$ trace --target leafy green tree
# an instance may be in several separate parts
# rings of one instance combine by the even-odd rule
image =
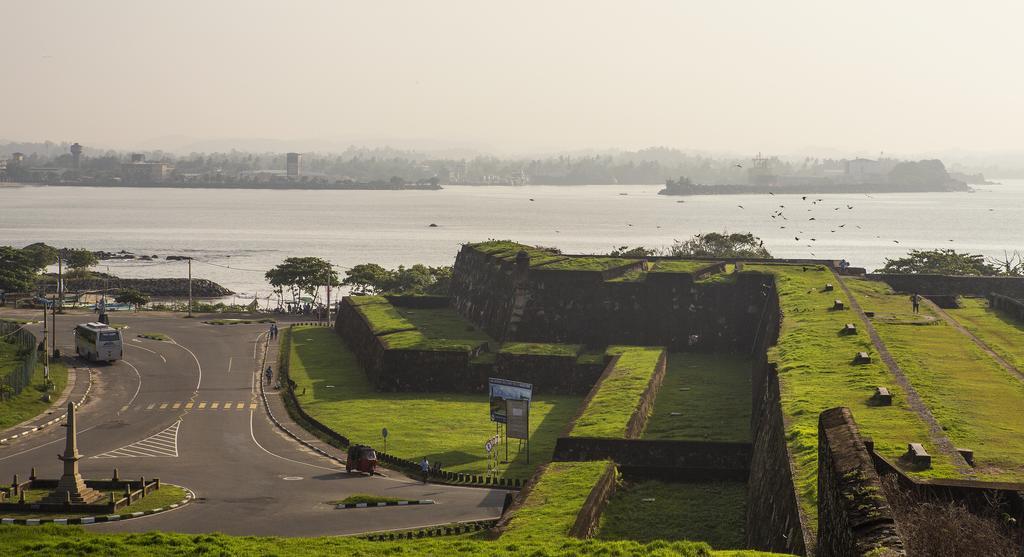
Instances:
[[[58,259],[59,253],[57,249],[44,243],[39,242],[27,246],[21,249],[32,258],[37,268],[42,269],[50,265],[56,264]]]
[[[750,233],[713,233],[697,234],[688,240],[682,241],[676,240],[669,249],[669,254],[676,257],[710,257],[733,258],[768,258],[772,257],[761,239]]]
[[[647,248],[640,246],[631,248],[627,246],[621,246],[613,249],[608,255],[614,257],[641,258],[657,255],[658,250],[653,248]]]
[[[64,252],[64,259],[68,267],[78,274],[83,274],[87,272],[89,268],[98,264],[98,259],[94,253],[85,249],[66,249]]]
[[[961,253],[951,249],[936,249],[934,250],[911,250],[906,257],[894,259],[887,258],[884,266],[875,272],[893,274],[919,274],[995,276],[1000,274],[1000,269],[986,262],[984,256],[965,252]]]
[[[136,311],[140,310],[142,305],[149,303],[150,298],[138,290],[132,289],[122,289],[115,297],[115,301],[118,303],[124,303],[136,306],[135,307]]]
[[[370,263],[356,265],[345,271],[346,277],[342,282],[342,285],[349,286],[354,293],[359,294],[375,294],[382,288],[386,287],[390,280],[390,272],[378,264]]]
[[[432,267],[420,264],[409,267],[401,266],[393,270],[388,270],[377,264],[368,263],[357,265],[346,271],[346,277],[342,284],[351,287],[353,292],[359,294],[422,294],[447,295],[452,274],[452,267],[448,266]]]
[[[0,290],[9,292],[20,291],[29,291],[33,289],[36,277],[41,268],[37,260],[31,253],[8,246],[0,246]]]
[[[266,272],[265,278],[274,287],[280,289],[287,287],[291,289],[294,297],[296,291],[304,293],[316,299],[320,288],[329,284],[333,287],[340,286],[337,272],[333,268],[330,262],[316,257],[289,257],[281,264]]]

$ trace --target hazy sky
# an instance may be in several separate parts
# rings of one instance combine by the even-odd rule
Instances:
[[[3,68],[0,80],[0,140],[74,140],[119,148],[189,139],[258,138],[368,142],[421,140],[507,152],[662,145],[690,149],[789,152],[825,147],[868,153],[1024,148],[1024,44],[1020,32],[1024,10],[1019,2],[916,2],[562,1],[263,2],[252,0],[152,1],[8,1],[1,4]]]

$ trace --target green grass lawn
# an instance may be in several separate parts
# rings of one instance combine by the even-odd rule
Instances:
[[[549,464],[537,483],[529,493],[524,503],[513,515],[506,530],[500,539],[504,541],[517,541],[551,539],[566,536],[577,519],[577,515],[596,484],[613,464],[608,461],[594,461],[590,462],[557,462]]]
[[[576,257],[558,260],[543,265],[542,269],[547,270],[582,271],[604,271],[636,263],[640,261],[639,259],[631,259],[610,257],[588,256],[586,257]]]
[[[250,324],[259,324],[274,323],[276,320],[269,318],[247,319],[241,318],[226,318],[222,319],[203,321],[204,324],[218,325],[227,325]]]
[[[567,257],[544,248],[539,248],[522,244],[516,242],[503,240],[494,240],[475,244],[472,247],[478,251],[485,253],[499,259],[510,262],[515,261],[517,254],[521,251],[525,251],[530,257],[530,266],[533,267],[547,264],[554,261],[567,259]]]
[[[713,551],[707,544],[688,542],[654,542],[646,545],[630,541],[601,541],[560,538],[514,542],[490,541],[461,537],[429,538],[389,542],[367,541],[352,537],[333,536],[315,537],[290,537],[230,536],[222,534],[181,534],[162,532],[151,532],[136,534],[114,534],[100,533],[77,526],[62,526],[52,525],[33,527],[2,525],[0,529],[0,546],[7,553],[21,557],[49,557],[55,555],[99,555],[168,557],[187,555],[239,555],[338,556],[380,557],[398,555],[432,556],[441,555],[485,555],[499,557],[516,557],[522,555],[541,557],[594,555],[625,556],[656,555],[666,557],[744,557],[768,556],[772,554],[749,551]]]
[[[657,397],[643,437],[648,439],[750,442],[751,374],[752,361],[748,358],[725,354],[669,353],[666,376]]]
[[[813,266],[748,264],[743,272],[763,272],[775,274],[783,315],[779,343],[769,351],[769,359],[777,363],[780,380],[782,407],[786,421],[787,438],[795,467],[795,481],[800,503],[812,527],[817,527],[817,501],[818,415],[826,409],[843,405],[850,408],[864,435],[873,437],[877,452],[895,461],[904,452],[908,441],[924,441],[933,456],[933,469],[921,475],[954,477],[957,473],[951,461],[928,444],[928,428],[921,418],[909,408],[901,391],[876,353],[866,333],[844,336],[837,333],[845,323],[858,321],[853,311],[828,311],[835,299],[846,300],[841,290],[826,292],[822,290],[826,283],[835,283],[835,277],[826,268]],[[872,406],[869,402],[875,387],[887,386],[894,395],[893,405],[888,407]],[[852,359],[857,351],[867,351],[872,357],[872,364],[852,365]]]
[[[610,500],[602,516],[597,538],[603,540],[632,540],[642,542],[658,540],[689,540],[706,542],[716,549],[737,549],[745,546],[746,484],[741,482],[673,483],[650,480],[637,482],[624,482]]]
[[[1007,410],[1024,408],[1024,382],[1003,368],[966,336],[947,323],[937,318],[928,325],[913,325],[914,316],[906,295],[894,293],[883,283],[853,279],[846,282],[862,304],[882,309],[895,319],[876,324],[877,331],[906,375],[954,445],[975,450],[975,472],[981,480],[1024,481],[1024,413]],[[929,306],[922,306],[920,316],[935,317]]]
[[[994,351],[1019,370],[1024,371],[1024,323],[1010,316],[989,308],[987,300],[980,298],[965,298],[961,299],[962,308],[958,309],[946,310],[948,314],[988,345]]]
[[[414,461],[426,456],[433,463],[440,463],[445,469],[455,472],[482,474],[486,471],[485,442],[496,430],[489,418],[488,394],[384,393],[374,391],[354,356],[334,330],[316,327],[296,327],[292,336],[290,375],[297,385],[296,395],[305,412],[355,442],[368,444],[383,450],[380,428],[387,427],[389,431],[387,452]],[[577,410],[582,397],[570,396],[539,396],[531,402],[531,463],[527,465],[525,451],[517,456],[518,441],[510,447],[510,463],[503,471],[503,476],[511,478],[527,478],[538,464],[550,461],[555,441]]]
[[[705,268],[715,263],[714,261],[667,260],[656,260],[653,264],[649,272],[654,273],[693,273],[698,270]]]
[[[374,335],[383,335],[403,331],[411,331],[417,329],[414,325],[402,316],[384,297],[364,297],[361,304],[356,306],[356,310],[366,318]],[[372,298],[380,301],[374,302],[365,301]]]
[[[44,402],[42,398],[45,391],[43,386],[44,378],[43,364],[38,362],[30,386],[24,388],[22,392],[11,399],[0,402],[0,431],[35,417],[48,409],[52,403]],[[5,377],[20,360],[17,356],[17,346],[0,340],[0,377]],[[63,391],[67,384],[67,369],[64,364],[55,361],[50,363],[50,379],[54,384],[51,394],[53,401],[57,399]]]
[[[401,307],[395,307],[397,313],[414,326],[426,337],[432,339],[448,339],[471,340],[479,342],[488,342],[495,347],[499,344],[484,331],[475,326],[451,308],[435,308],[425,309]]]
[[[30,519],[39,518],[73,518],[111,514],[119,515],[152,510],[159,508],[165,508],[172,504],[181,502],[186,496],[185,490],[177,486],[166,484],[162,484],[160,489],[152,492],[145,497],[113,513],[100,512],[78,513],[10,513],[0,510],[0,515],[5,517]],[[41,490],[25,490],[26,503],[31,503],[43,499],[51,491]],[[118,491],[113,494],[119,499],[124,497],[124,491]],[[104,492],[104,502],[109,501],[109,492]]]
[[[663,349],[654,347],[624,346],[613,346],[608,349],[609,354],[620,356],[616,366],[603,382],[600,388],[576,422],[570,436],[619,439],[624,438],[626,427],[639,402],[640,396],[647,387],[655,370]]]
[[[517,342],[510,342],[502,345],[498,353],[521,355],[553,356],[576,357],[580,352],[583,346],[572,344],[538,343]]]
[[[425,350],[448,351],[468,351],[481,344],[482,341],[455,339],[439,339],[429,338],[416,329],[388,334],[380,337],[386,348],[397,350]]]

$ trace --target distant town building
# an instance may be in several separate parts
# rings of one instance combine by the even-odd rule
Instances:
[[[70,148],[70,152],[72,156],[73,169],[77,171],[80,170],[80,164],[81,154],[83,150],[82,146],[78,142],[72,144]]]
[[[286,158],[286,175],[289,177],[298,177],[301,173],[301,163],[302,155],[299,153],[287,153]]]
[[[162,162],[146,162],[144,154],[134,153],[130,155],[131,163],[123,163],[121,166],[121,180],[126,183],[147,184],[164,182],[169,178],[173,168],[170,164]]]

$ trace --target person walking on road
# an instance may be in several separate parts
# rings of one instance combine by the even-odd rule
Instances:
[[[271,366],[267,366],[266,370],[265,371],[265,381],[268,386],[271,383],[272,375],[272,370]]]
[[[430,465],[428,459],[424,456],[420,463],[420,467],[424,484],[428,483],[428,478],[430,469]]]
[[[920,296],[915,292],[910,298],[912,305],[913,313],[919,313],[920,303]]]

